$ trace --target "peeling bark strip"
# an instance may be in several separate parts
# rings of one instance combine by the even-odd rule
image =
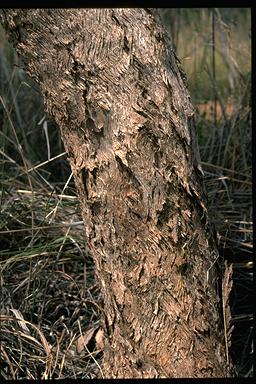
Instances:
[[[103,368],[105,377],[225,377],[230,375],[231,368],[227,366],[223,327],[220,318],[219,299],[216,290],[215,262],[218,256],[210,231],[202,193],[196,145],[193,135],[193,110],[178,61],[169,43],[167,35],[158,22],[156,13],[148,9],[37,9],[2,11],[1,17],[5,27],[13,40],[29,74],[40,84],[47,110],[59,125],[63,141],[69,155],[83,214],[89,251],[94,259],[104,299],[105,354]]]

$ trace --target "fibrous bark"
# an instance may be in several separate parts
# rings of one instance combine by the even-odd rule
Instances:
[[[104,300],[104,316],[105,343],[103,369],[105,377],[224,377],[230,375],[231,370],[226,360],[226,351],[216,283],[215,268],[218,257],[209,226],[202,188],[193,123],[194,112],[179,63],[155,12],[149,9],[38,9],[34,10],[9,10],[1,13],[3,24],[12,38],[29,74],[40,84],[47,110],[59,126],[64,144],[68,153],[82,209],[89,253],[93,256]]]

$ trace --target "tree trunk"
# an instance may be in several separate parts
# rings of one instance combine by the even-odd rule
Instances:
[[[20,55],[29,74],[40,84],[47,110],[59,126],[64,144],[69,157],[81,205],[89,252],[93,257],[104,300],[103,318],[105,337],[103,372],[107,378],[197,377],[226,377],[232,375],[231,365],[227,361],[227,346],[225,342],[219,296],[216,290],[215,268],[218,255],[210,230],[201,186],[202,182],[193,130],[193,110],[180,66],[154,9],[29,9],[1,11],[1,19]]]

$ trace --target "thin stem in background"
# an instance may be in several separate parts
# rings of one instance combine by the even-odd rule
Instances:
[[[213,7],[212,12],[212,72],[214,83],[215,85],[216,83],[216,67],[215,54],[216,56],[215,49],[215,10]],[[217,99],[215,89],[214,90],[214,96],[213,94],[214,100],[214,107],[213,112],[214,124],[216,127],[217,123]]]

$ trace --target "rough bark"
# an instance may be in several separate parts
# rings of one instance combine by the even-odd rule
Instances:
[[[225,377],[231,375],[231,367],[227,364],[223,327],[214,271],[218,256],[209,226],[201,185],[200,166],[197,160],[197,150],[193,132],[193,109],[177,59],[154,11],[149,9],[37,9],[2,11],[1,18],[20,55],[29,74],[40,84],[47,110],[59,126],[64,144],[68,153],[82,209],[89,251],[93,257],[104,300],[104,316],[105,343],[103,369],[105,377]]]

